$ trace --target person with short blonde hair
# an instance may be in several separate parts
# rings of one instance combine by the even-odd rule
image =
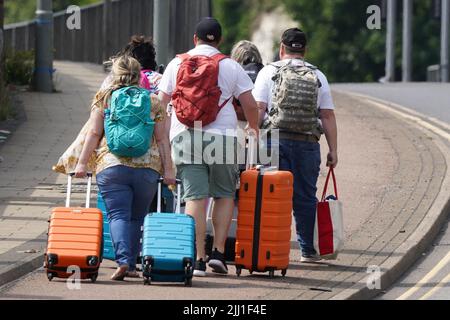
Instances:
[[[262,58],[260,53],[256,45],[251,42],[247,40],[242,40],[235,44],[232,49],[231,54],[231,58],[236,61],[243,66],[247,65],[251,63],[262,64]]]

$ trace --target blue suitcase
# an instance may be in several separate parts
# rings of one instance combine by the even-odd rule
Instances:
[[[110,232],[110,228],[108,220],[107,211],[105,203],[100,192],[98,192],[97,199],[97,208],[101,210],[103,214],[103,258],[110,260],[115,261],[116,258],[111,235]],[[162,191],[164,202],[163,208],[173,208],[174,204],[173,205],[174,199],[172,192],[167,188],[169,187],[164,186]],[[156,211],[156,204],[155,209]]]
[[[111,236],[110,232],[110,228],[108,220],[107,211],[104,200],[103,199],[100,192],[98,192],[97,201],[97,208],[101,210],[103,215],[103,258],[114,261],[115,259],[115,253]]]
[[[195,242],[195,220],[190,216],[179,213],[161,213],[161,188],[163,179],[160,179],[158,186],[158,194],[157,213],[152,213],[146,216],[143,227],[142,252],[142,265],[143,269],[144,285],[150,285],[152,281],[157,282],[184,282],[186,286],[192,286],[192,280],[196,255]],[[181,188],[180,181],[177,181],[177,201],[176,212],[180,212],[181,202]]]

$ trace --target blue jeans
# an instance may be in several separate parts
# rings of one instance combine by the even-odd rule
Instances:
[[[280,139],[279,146],[280,170],[293,172],[294,178],[294,192],[293,207],[296,226],[297,238],[300,244],[303,256],[307,256],[316,254],[313,243],[315,219],[318,200],[316,195],[317,191],[317,183],[320,172],[321,158],[320,143],[286,140]]]
[[[149,212],[150,205],[157,191],[157,187],[159,175],[156,171],[149,169],[139,169],[122,166],[116,166],[104,170],[97,175],[97,183],[106,206],[110,227],[111,236],[116,256],[116,261],[119,266],[129,266],[130,271],[136,270],[136,264],[140,249],[140,241],[142,234],[141,227],[146,216]]]

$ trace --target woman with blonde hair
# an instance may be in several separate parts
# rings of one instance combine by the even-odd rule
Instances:
[[[140,248],[141,227],[156,192],[159,176],[164,175],[166,184],[175,184],[175,175],[170,154],[170,146],[169,139],[165,126],[165,111],[161,106],[156,95],[151,94],[151,118],[155,123],[153,136],[148,150],[144,155],[137,157],[125,157],[112,152],[108,147],[109,143],[105,135],[105,115],[108,116],[113,93],[123,88],[130,87],[150,95],[149,91],[138,88],[141,80],[141,65],[137,60],[127,55],[124,55],[114,59],[110,79],[108,86],[97,93],[93,103],[90,118],[90,129],[86,137],[85,143],[75,171],[76,177],[81,178],[86,176],[91,155],[96,151],[96,169],[97,183],[107,208],[110,227],[118,268],[110,279],[120,281],[127,276],[134,277],[138,276],[136,270],[136,263]],[[132,108],[127,104],[124,108]]]
[[[236,61],[243,66],[251,64],[257,64],[262,65],[262,58],[260,53],[256,45],[251,42],[246,40],[242,40],[235,44],[231,52],[231,58]]]
[[[254,84],[259,72],[264,66],[262,63],[262,58],[260,53],[256,45],[251,42],[246,40],[242,40],[235,44],[232,49],[231,54],[231,58],[237,62],[242,66],[249,76]],[[239,125],[241,128],[245,127],[247,121],[245,115],[241,106],[239,100],[235,99],[233,103],[239,121]]]

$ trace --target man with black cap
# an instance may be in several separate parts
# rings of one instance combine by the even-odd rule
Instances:
[[[279,54],[281,61],[269,65],[262,69],[257,78],[253,94],[258,104],[259,109],[266,111],[259,114],[263,129],[278,130],[280,141],[271,141],[271,144],[279,144],[279,154],[273,155],[279,158],[280,170],[291,171],[294,175],[294,194],[293,205],[297,236],[302,252],[301,262],[309,263],[321,260],[314,249],[313,240],[317,201],[317,182],[320,171],[321,159],[319,140],[324,132],[329,148],[327,159],[327,166],[334,168],[338,164],[337,145],[337,128],[333,101],[329,84],[325,75],[314,66],[305,62],[305,56],[307,49],[307,39],[305,33],[297,28],[287,29],[283,34],[280,45]]]
[[[206,276],[206,256],[205,249],[207,200],[214,198],[213,214],[214,240],[213,250],[208,263],[214,273],[228,274],[224,254],[226,241],[234,210],[234,203],[238,174],[238,167],[235,159],[230,163],[228,156],[237,152],[237,116],[232,103],[233,97],[239,99],[243,107],[251,128],[258,131],[258,114],[257,105],[252,95],[253,83],[247,74],[238,63],[221,54],[218,48],[222,39],[222,29],[218,21],[212,18],[204,18],[198,23],[194,37],[195,48],[183,55],[177,57],[169,63],[159,86],[161,102],[166,105],[171,101],[172,106],[170,136],[172,144],[172,154],[174,162],[177,166],[177,173],[183,184],[183,198],[186,203],[186,213],[194,217],[196,224],[197,259],[194,272],[194,276]],[[226,149],[215,152],[215,160],[211,161],[210,157],[204,155],[213,148],[220,148],[222,144],[213,145],[226,140]],[[202,122],[201,128],[194,126],[198,121]],[[218,97],[215,102],[213,96]]]

